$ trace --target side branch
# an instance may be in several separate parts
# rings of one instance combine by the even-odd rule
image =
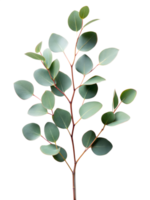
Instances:
[[[68,65],[71,65],[72,61],[73,62],[69,57],[66,51],[62,53],[63,56]]]
[[[65,96],[69,103],[70,103],[70,100],[69,99],[64,92],[61,91],[57,86],[54,79],[53,79],[49,70],[50,69],[47,69],[42,61],[41,61],[43,65],[46,69],[48,72],[50,77],[54,83],[54,85],[56,88],[58,90]]]
[[[88,148],[83,149],[79,155],[78,156],[76,160],[76,163],[79,164],[79,163],[91,148],[92,145],[98,137],[102,135],[105,131],[107,126],[105,125],[103,125],[99,130],[96,136],[96,137]]]

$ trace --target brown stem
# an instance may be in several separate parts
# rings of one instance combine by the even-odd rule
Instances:
[[[81,87],[83,82],[85,78],[85,75],[84,75],[82,80],[79,86],[76,88],[74,89],[76,90],[80,87]]]
[[[88,74],[90,73],[97,68],[97,66],[101,65],[98,63]]]
[[[121,101],[116,108],[116,110],[115,108],[113,112],[114,114],[119,107],[121,105],[122,101]]]
[[[71,67],[71,64],[69,60],[64,51],[63,52],[70,65]]]
[[[71,149],[72,163],[72,167],[73,171],[71,172],[70,173],[71,191],[71,199],[76,200],[78,200],[78,196],[76,196],[78,192],[77,193],[78,188],[78,184],[76,180],[78,180],[78,176],[77,178],[78,172],[78,166],[76,162],[77,154],[76,144],[75,139],[75,131],[76,133],[75,120],[74,103],[77,91],[76,87],[75,89],[76,83],[75,74],[74,65],[75,61],[77,58],[78,53],[76,47],[77,42],[79,37],[83,31],[83,26],[85,22],[85,20],[82,20],[82,27],[76,39],[73,47],[73,56],[74,56],[72,60],[73,61],[71,65],[69,65],[69,71],[72,81],[71,96],[71,100],[69,104],[68,102],[68,109],[70,110],[72,122],[71,120],[71,135],[69,137]]]

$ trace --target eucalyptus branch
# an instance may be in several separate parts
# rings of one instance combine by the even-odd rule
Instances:
[[[85,100],[95,97],[98,91],[98,83],[104,81],[105,79],[97,75],[84,82],[85,76],[93,71],[100,65],[104,66],[112,62],[117,55],[119,50],[115,48],[108,48],[101,51],[98,57],[99,62],[93,69],[93,63],[91,59],[88,55],[84,54],[77,60],[75,67],[79,73],[83,74],[83,78],[79,86],[75,87],[74,72],[74,65],[79,51],[86,52],[94,48],[97,43],[98,38],[96,33],[91,31],[82,33],[84,27],[97,20],[98,19],[92,20],[83,26],[83,19],[87,17],[89,13],[89,8],[86,6],[79,11],[73,11],[68,18],[68,24],[70,29],[78,34],[77,38],[75,42],[73,62],[71,63],[65,52],[68,42],[65,38],[60,35],[54,33],[50,36],[48,44],[49,44],[49,48],[45,49],[41,54],[42,42],[37,45],[35,49],[35,53],[31,52],[25,53],[29,57],[41,61],[44,67],[41,69],[37,69],[34,73],[35,80],[42,86],[49,86],[51,90],[46,90],[43,94],[41,99],[34,94],[34,88],[31,82],[20,80],[14,83],[14,87],[17,95],[24,100],[28,99],[33,96],[42,102],[41,103],[35,104],[28,110],[28,114],[32,116],[40,116],[48,114],[52,116],[53,123],[51,122],[47,122],[44,127],[45,137],[41,135],[41,129],[39,125],[35,123],[30,123],[24,126],[22,130],[24,137],[28,140],[34,140],[40,137],[49,143],[48,145],[42,145],[40,148],[41,152],[49,156],[53,156],[56,161],[61,162],[65,162],[72,173],[73,187],[73,200],[76,200],[76,182],[75,177],[77,164],[88,149],[91,148],[93,153],[100,156],[108,153],[112,148],[112,144],[107,139],[99,137],[104,130],[106,125],[113,126],[120,124],[129,120],[130,118],[125,112],[116,112],[121,103],[129,104],[133,101],[136,95],[136,91],[133,89],[128,89],[122,92],[120,96],[120,104],[118,98],[116,91],[114,92],[113,99],[113,111],[102,114],[101,120],[104,125],[100,132],[96,135],[91,129],[85,133],[82,138],[82,144],[84,145],[85,149],[78,159],[76,161],[76,156],[74,140],[73,135],[74,137],[75,126],[79,123],[81,119],[87,119],[97,113],[102,108],[102,104],[97,101],[93,101],[84,103]],[[71,139],[73,154],[74,165],[72,169],[67,161],[67,152],[63,147],[57,146],[56,141],[59,139],[60,133],[59,129],[67,129]],[[58,59],[53,61],[52,52],[57,53],[62,52],[66,58],[71,68],[71,78],[60,70],[60,64]],[[76,89],[79,89],[79,93],[83,99],[82,105],[80,107],[79,111],[80,117],[76,123],[74,120],[73,105]],[[70,112],[60,108],[56,108],[54,112],[53,111],[55,104],[55,96],[65,96],[70,106]],[[73,91],[70,101],[65,93],[71,86],[73,84]],[[70,132],[69,127],[72,123],[72,129]],[[49,109],[53,113],[48,113]]]

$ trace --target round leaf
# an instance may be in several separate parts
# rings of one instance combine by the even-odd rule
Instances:
[[[55,80],[57,84],[55,85],[63,92],[64,92],[68,89],[69,89],[72,83],[71,79],[70,78],[70,77],[65,74],[61,72],[59,72]],[[58,91],[56,87],[52,86],[51,89],[54,94],[58,96],[63,96],[63,95],[59,90]]]
[[[49,48],[48,48],[44,50],[43,55],[45,59],[45,62],[44,63],[47,69],[48,68],[49,69],[52,62],[52,54]]]
[[[98,155],[98,156],[107,154],[112,148],[113,146],[112,145],[107,139],[103,138],[97,138],[93,145],[92,146],[92,150],[94,154]]]
[[[45,109],[41,103],[37,104],[36,104],[31,107],[28,112],[29,115],[34,116],[41,116],[47,114],[47,110]]]
[[[79,38],[77,45],[77,49],[80,51],[88,51],[90,50],[96,45],[97,41],[97,34],[94,32],[85,32],[87,33],[83,33]]]
[[[82,8],[81,7],[79,14],[80,18],[83,19],[87,17],[89,13],[89,8],[90,7],[86,6]]]
[[[92,20],[85,24],[84,27],[85,27],[91,23],[92,23],[100,19],[95,19],[93,20]]]
[[[83,135],[82,140],[83,145],[87,148],[89,147],[96,137],[96,134],[91,130],[89,131],[88,131]]]
[[[86,81],[83,85],[91,85],[104,81],[105,79],[99,76],[93,76],[93,77]]]
[[[41,51],[42,43],[41,41],[36,47],[35,50],[36,53],[39,53]]]
[[[39,60],[45,61],[45,58],[42,56],[38,54],[30,52],[29,52],[24,55],[26,55],[34,59]]]
[[[63,52],[67,46],[68,44],[67,40],[61,36],[53,33],[50,37],[49,42],[49,46],[51,50],[51,51],[56,52]]]
[[[24,137],[28,140],[34,140],[40,137],[41,133],[39,125],[34,123],[30,123],[30,124],[25,125],[22,130]]]
[[[52,144],[48,145],[42,145],[40,148],[40,149],[42,152],[43,153],[47,155],[56,155],[60,152],[60,148],[59,148]]]
[[[79,88],[79,92],[81,96],[85,99],[89,99],[94,97],[95,96],[96,96],[98,89],[98,88],[97,84],[93,84],[95,85],[84,85]]]
[[[60,109],[56,109],[53,116],[53,119],[56,125],[57,126],[63,129],[67,129],[69,127],[71,120],[71,116],[69,112],[65,110]]]
[[[84,54],[84,55],[81,56],[76,63],[76,70],[82,74],[86,75],[87,74],[90,72],[93,67],[93,65],[92,61],[88,56]]]
[[[119,50],[115,48],[107,48],[109,49],[104,49],[99,55],[99,61],[100,65],[106,65],[113,61],[117,55]]]
[[[80,107],[79,112],[82,119],[86,119],[90,117],[96,113],[102,108],[102,104],[98,102],[89,102],[84,104]]]
[[[77,11],[73,11],[70,15],[68,19],[68,24],[71,30],[72,29],[74,31],[79,31],[81,29],[82,25],[82,20],[79,16],[79,12]]]
[[[46,86],[50,86],[54,85],[54,83],[50,77],[50,76],[47,70],[45,69],[39,69],[34,72],[34,77],[37,82],[41,85]]]
[[[110,123],[115,121],[115,114],[112,112],[108,112],[104,114],[103,114],[101,119],[103,123],[103,124],[107,125],[110,124]]]
[[[115,109],[118,105],[118,97],[116,91],[114,91],[113,102],[113,109]]]
[[[109,124],[108,126],[113,126],[118,125],[127,121],[130,119],[130,116],[123,112],[118,112],[116,113],[115,114],[115,121]]]
[[[55,98],[52,92],[48,91],[44,91],[46,92],[44,93],[41,100],[43,105],[46,109],[48,109],[52,110],[54,106],[55,102]]]
[[[46,123],[44,131],[45,131],[45,135],[47,140],[55,143],[58,139],[59,137],[59,131],[55,124],[54,124],[50,122],[49,122],[47,123]]]
[[[59,60],[57,59],[53,61],[51,65],[49,70],[53,79],[55,79],[59,72],[60,66]]]
[[[14,87],[15,91],[20,98],[24,100],[28,99],[29,98],[33,95],[34,89],[33,85],[29,82],[27,81],[22,80],[18,81],[14,83]]]
[[[137,93],[136,90],[132,89],[128,89],[124,91],[123,91],[120,97],[121,101],[126,104],[130,104],[135,98]]]
[[[59,149],[60,147],[60,151],[58,155],[57,153],[57,155],[53,156],[56,161],[61,162],[65,161],[67,157],[67,152],[66,152],[64,148],[63,150],[63,148],[58,146]]]

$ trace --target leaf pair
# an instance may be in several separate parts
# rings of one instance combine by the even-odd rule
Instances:
[[[92,77],[84,83],[83,84],[79,89],[79,92],[81,96],[85,99],[89,99],[94,97],[97,93],[98,89],[97,83],[104,81],[105,79],[99,76],[94,76]]]
[[[41,151],[45,154],[48,155],[52,155],[56,161],[62,162],[67,158],[67,154],[65,150],[62,147],[52,144],[48,145],[44,145],[40,147]],[[41,135],[41,131],[39,125],[34,123],[30,123],[23,127],[23,129],[22,129],[24,137],[29,140],[34,140],[40,137]],[[52,142],[56,142],[58,140],[59,136],[59,131],[57,127],[53,123],[49,122],[45,125],[45,135],[47,140]]]
[[[91,144],[93,145],[91,146],[93,153],[100,156],[100,155],[104,155],[108,153],[112,148],[112,144],[106,139],[105,138],[101,138],[101,137],[96,139],[96,136],[95,131],[94,133],[91,129],[90,131],[88,131],[83,135],[82,140],[83,145],[87,148],[88,148]],[[93,144],[91,143],[95,140],[95,142]]]

